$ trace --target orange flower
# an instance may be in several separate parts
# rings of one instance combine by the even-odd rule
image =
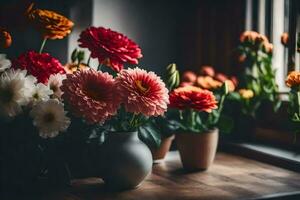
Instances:
[[[256,39],[259,35],[260,34],[254,31],[246,31],[242,33],[240,37],[240,42],[251,41],[252,41],[252,42],[256,40]]]
[[[286,82],[285,80],[287,86],[293,88],[291,87],[295,87],[300,86],[300,72],[295,71],[291,71],[293,72],[290,72],[286,80]]]
[[[281,44],[285,46],[287,46],[289,42],[289,34],[285,32],[286,33],[282,33],[281,38]]]
[[[254,92],[252,90],[246,89],[240,89],[239,91],[239,95],[240,94],[242,98],[247,99],[249,99],[253,97],[254,96]]]
[[[235,89],[235,85],[233,81],[228,79],[229,80],[224,81],[227,82],[228,90],[229,92],[233,92]]]
[[[8,32],[4,29],[0,27],[0,47],[5,48],[6,48],[10,47],[12,42],[12,38],[9,32]]]
[[[30,21],[41,31],[44,38],[47,39],[62,39],[71,32],[71,28],[75,25],[72,21],[65,17],[55,12],[47,10],[37,9],[33,9],[33,4],[31,4],[26,13]]]
[[[264,42],[263,45],[263,49],[266,53],[270,53],[270,55],[273,51],[273,44],[268,42]]]
[[[197,85],[202,88],[205,89],[213,90],[214,89],[218,88],[222,86],[222,83],[221,82],[216,80],[209,76],[198,76],[197,81]]]
[[[80,62],[79,67],[77,63],[68,63],[64,65],[64,68],[67,74],[72,74],[77,71],[80,70],[85,70],[90,68],[85,64],[81,63]]]

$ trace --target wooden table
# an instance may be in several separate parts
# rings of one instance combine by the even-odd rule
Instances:
[[[298,173],[238,156],[225,153],[218,153],[213,166],[207,171],[192,173],[183,172],[179,156],[177,152],[170,152],[165,161],[159,164],[154,165],[152,173],[138,189],[118,193],[114,193],[106,191],[101,180],[96,178],[92,178],[81,180],[74,180],[70,190],[48,196],[43,199],[52,200],[110,200],[114,199],[123,200],[155,200],[159,199],[166,200],[179,200],[194,199],[200,200],[204,199],[217,200],[224,200],[265,198],[271,195],[279,195],[292,193],[300,195],[300,174]]]

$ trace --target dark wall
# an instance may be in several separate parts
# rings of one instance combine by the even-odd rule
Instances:
[[[172,62],[176,62],[181,70],[190,69],[198,70],[200,66],[206,64],[213,65],[221,71],[234,74],[236,73],[235,64],[233,60],[234,50],[238,43],[239,34],[244,30],[244,13],[245,0],[190,0],[182,1],[178,0],[168,1],[155,0],[151,1],[143,0],[101,0],[75,1],[48,0],[46,1],[36,1],[36,7],[53,10],[75,19],[73,10],[79,10],[83,16],[96,14],[100,16],[101,23],[93,22],[80,22],[77,16],[74,24],[80,24],[80,29],[93,23],[97,25],[111,24],[113,28],[115,22],[121,25],[120,31],[125,33],[134,40],[141,46],[144,57],[139,64],[149,69],[162,73],[166,65]],[[22,0],[9,0],[11,1],[0,0],[1,4],[0,9],[0,26],[4,26],[11,30],[14,38],[13,46],[7,52],[12,58],[26,50],[39,48],[41,41],[39,34],[29,28],[24,19],[23,12],[30,1]],[[49,41],[45,50],[51,53],[65,63],[71,50],[68,51],[68,47],[73,46],[78,34],[78,26],[71,37],[61,40]],[[109,12],[95,13],[99,10],[91,10],[76,8],[86,2],[92,6],[97,1],[100,6],[104,6],[108,3],[115,2],[110,8]],[[109,13],[109,17],[104,15]],[[123,14],[121,17],[120,10]]]

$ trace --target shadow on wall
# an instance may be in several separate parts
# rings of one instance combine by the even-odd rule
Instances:
[[[37,1],[36,6],[39,8],[53,10],[71,18],[75,22],[75,26],[71,35],[63,40],[49,41],[45,50],[61,60],[62,63],[66,63],[72,51],[77,45],[77,40],[80,32],[85,28],[91,25],[98,26],[103,26],[123,33],[140,45],[144,57],[140,60],[140,65],[147,69],[156,71],[158,74],[162,74],[166,65],[172,62],[176,62],[181,70],[190,69],[197,70],[201,65],[208,64],[214,65],[220,71],[230,73],[234,72],[231,52],[238,42],[238,35],[244,30],[243,22],[244,24],[243,11],[244,1],[236,0],[213,1],[209,0],[192,0],[184,1],[176,0],[172,1],[122,0],[70,0],[64,1],[57,0]],[[41,41],[40,35],[26,25],[22,9],[24,10],[29,3],[28,0],[17,1],[17,0],[6,1],[0,0],[1,4],[0,11],[0,26],[4,26],[13,32],[14,41],[13,46],[7,52],[10,57],[14,57],[24,51],[30,49],[38,49],[40,45]]]

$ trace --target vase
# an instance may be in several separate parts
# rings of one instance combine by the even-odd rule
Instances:
[[[153,148],[155,147],[150,148],[152,154],[153,160],[154,163],[158,163],[164,159],[166,155],[169,151],[173,140],[174,140],[175,136],[173,135],[171,136],[162,138],[160,146],[157,148]]]
[[[218,129],[213,129],[207,132],[199,133],[180,133],[176,134],[176,141],[182,163],[185,170],[192,171],[206,170],[210,167],[214,160],[217,148],[218,142],[219,133]]]
[[[143,142],[139,140],[137,132],[110,132],[107,138],[101,147],[101,166],[102,164],[101,177],[105,183],[108,188],[114,190],[119,190],[132,189],[138,187],[151,171],[152,167],[152,157],[151,153],[149,149]]]

